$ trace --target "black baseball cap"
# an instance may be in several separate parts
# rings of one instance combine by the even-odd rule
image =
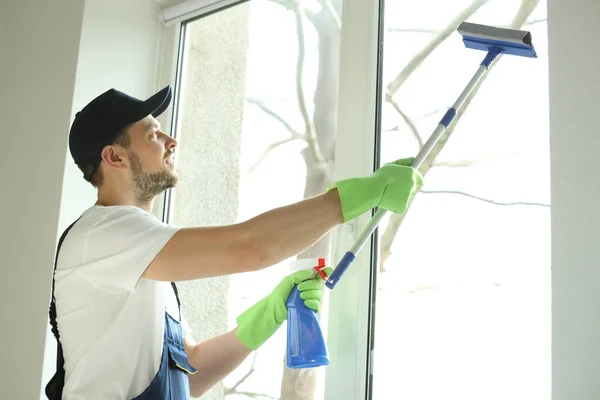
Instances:
[[[172,94],[171,86],[169,85],[147,99],[143,101],[113,88],[105,92],[94,99],[81,110],[77,112],[69,133],[69,149],[76,164],[93,166],[93,171],[84,173],[84,177],[88,182],[101,163],[101,152],[104,147],[113,143],[124,128],[150,115],[157,117],[165,111],[171,102]]]

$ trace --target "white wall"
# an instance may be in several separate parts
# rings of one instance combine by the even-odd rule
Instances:
[[[0,293],[0,359],[0,399],[34,399],[39,395],[45,337],[51,274],[57,236],[58,211],[61,198],[67,140],[66,134],[70,121],[83,8],[83,1],[67,0],[59,2],[40,2],[32,0],[3,2],[2,52],[0,59],[0,120],[2,124],[2,156],[0,160],[0,179],[2,190],[0,204],[2,271],[2,289]]]
[[[59,2],[20,0],[0,3],[0,112],[3,152],[0,163],[1,191],[0,209],[3,289],[0,293],[0,399],[37,399],[54,370],[56,343],[47,329],[47,316],[52,269],[57,239],[64,228],[94,201],[94,191],[83,179],[68,153],[68,131],[74,114],[95,96],[112,87],[141,98],[151,95],[156,88],[154,84],[159,39],[162,29],[158,18],[159,6],[149,0],[67,0]]]
[[[110,87],[116,87],[142,98],[153,91],[156,45],[160,32],[157,6],[149,0],[87,0],[84,14],[83,0],[66,0],[59,2],[22,0],[0,3],[0,110],[3,152],[0,162],[2,196],[0,202],[0,237],[2,284],[0,295],[0,399],[35,399],[40,393],[51,271],[57,237],[73,218],[93,201],[93,193],[67,156],[67,132],[74,113],[93,97]],[[600,398],[600,323],[600,178],[600,137],[596,120],[600,96],[600,47],[594,44],[600,33],[600,3],[594,1],[548,0],[549,29],[551,146],[552,168],[553,400]],[[44,385],[53,366],[54,343],[50,340],[48,348],[50,371],[45,370]]]
[[[600,399],[600,267],[600,134],[598,120],[600,105],[600,47],[597,43],[600,33],[600,3],[596,0],[577,1],[567,0],[548,0],[548,11],[550,102],[551,172],[552,178],[552,310],[553,400]]]
[[[84,15],[80,51],[77,68],[76,81],[71,118],[93,98],[111,88],[118,89],[141,99],[148,97],[154,93],[154,86],[159,38],[162,29],[159,23],[159,6],[149,0],[87,0]],[[95,190],[82,177],[81,173],[68,153],[65,174],[64,192],[62,200],[60,225],[61,229],[66,228],[91,202],[95,201]]]

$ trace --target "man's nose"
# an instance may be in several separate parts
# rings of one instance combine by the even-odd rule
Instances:
[[[173,137],[169,136],[167,137],[166,148],[169,149],[174,149],[178,144],[176,140]]]

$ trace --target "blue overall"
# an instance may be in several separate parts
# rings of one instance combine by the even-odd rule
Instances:
[[[188,373],[193,374],[197,372],[189,363],[183,344],[182,328],[180,322],[175,319],[165,310],[164,337],[160,368],[149,386],[143,392],[132,400],[186,400],[190,398]],[[51,400],[62,400],[62,394],[65,376],[64,361],[56,319],[56,310],[54,294],[54,274],[56,270],[56,263],[61,246],[68,232],[77,220],[64,231],[59,241],[53,275],[51,301],[49,315],[53,333],[57,341],[57,371],[48,383],[45,389],[46,396]],[[173,289],[175,293],[180,313],[180,302],[176,286],[172,283]]]
[[[197,371],[189,364],[183,345],[181,324],[165,311],[165,329],[163,349],[160,368],[149,387],[140,395],[133,400],[182,400],[190,398],[188,376],[188,372],[193,374]]]

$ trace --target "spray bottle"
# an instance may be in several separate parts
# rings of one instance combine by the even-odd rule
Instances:
[[[329,365],[329,357],[327,348],[318,317],[316,312],[306,307],[298,289],[296,285],[287,301],[288,312],[287,325],[287,343],[286,364],[289,369],[310,368]],[[311,268],[325,281],[327,277],[322,270],[326,266],[324,257],[317,259],[304,259],[295,261],[292,265],[293,270],[309,269]]]

